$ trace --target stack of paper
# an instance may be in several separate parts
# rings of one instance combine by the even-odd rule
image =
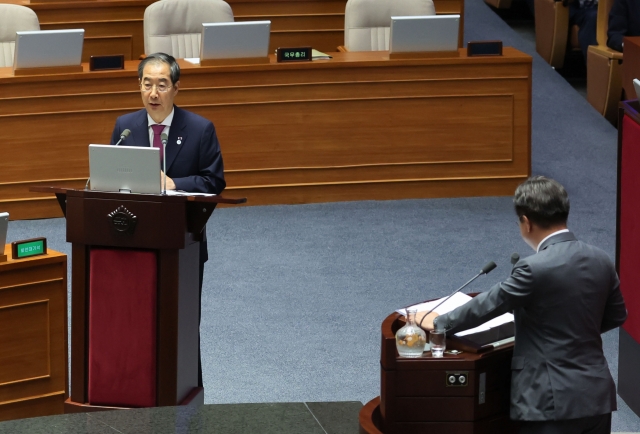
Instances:
[[[514,319],[513,314],[509,313],[505,313],[477,327],[459,332],[454,335],[461,336],[469,335],[488,330],[513,321]],[[462,293],[456,293],[448,300],[440,305],[433,311],[441,315],[450,312],[473,299],[470,296]],[[399,314],[406,316],[406,309],[411,308],[415,308],[420,312],[429,311],[447,298],[445,297],[440,299],[427,302],[419,303],[409,307],[396,310]]]

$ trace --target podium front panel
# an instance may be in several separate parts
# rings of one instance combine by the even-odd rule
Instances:
[[[185,247],[186,215],[184,204],[179,202],[154,201],[150,200],[143,201],[130,199],[126,195],[121,199],[108,199],[73,197],[69,195],[67,199],[67,241],[73,243],[79,243],[87,245],[155,249],[180,249]]]
[[[90,250],[89,325],[88,396],[90,404],[123,407],[150,407],[156,405],[156,369],[157,265],[157,254],[151,251],[124,249],[109,249],[95,248]]]

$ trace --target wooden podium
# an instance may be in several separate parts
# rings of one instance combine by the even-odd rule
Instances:
[[[517,432],[517,425],[509,420],[509,404],[511,371],[512,343],[481,353],[463,352],[457,355],[445,354],[445,358],[432,358],[429,352],[425,352],[422,357],[413,359],[398,357],[394,333],[404,325],[404,316],[393,312],[382,324],[381,373],[381,395],[365,405],[359,414],[360,434],[376,434],[409,433],[416,434],[442,432],[448,434],[508,434]],[[447,338],[448,350],[455,346],[455,338]]]
[[[637,246],[640,241],[640,228],[638,214],[640,207],[637,197],[640,186],[640,117],[640,105],[637,100],[620,102],[618,133],[618,165],[616,259],[616,266],[620,281],[620,287],[628,313],[627,320],[619,330],[618,387],[618,393],[635,413],[640,416],[640,395],[637,390],[637,386],[640,382],[640,371],[638,367],[640,360],[640,269],[638,265],[638,257]],[[632,59],[625,50],[625,59]],[[625,37],[625,42],[631,39]],[[624,67],[628,67],[625,60]],[[636,46],[639,52],[640,47]]]
[[[71,382],[70,397],[65,403],[65,412],[79,412],[120,408],[185,405],[204,402],[204,389],[197,386],[199,311],[199,246],[206,222],[218,203],[238,204],[246,199],[227,199],[217,196],[171,196],[112,193],[39,186],[32,191],[55,193],[67,221],[67,241],[72,244],[72,285]]]

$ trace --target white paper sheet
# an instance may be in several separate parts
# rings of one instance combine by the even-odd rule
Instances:
[[[216,194],[201,193],[191,192],[187,192],[176,190],[167,190],[166,193],[169,196],[216,196]]]
[[[509,313],[504,314],[492,319],[477,327],[459,332],[454,335],[459,336],[463,336],[487,330],[491,328],[496,327],[514,320],[513,314]],[[458,307],[463,305],[471,300],[473,298],[463,293],[456,293],[448,300],[438,307],[433,311],[441,315],[450,312]],[[407,308],[416,308],[419,312],[428,311],[443,301],[446,297],[440,299],[428,302],[419,303]],[[402,308],[395,311],[406,317],[406,308]]]

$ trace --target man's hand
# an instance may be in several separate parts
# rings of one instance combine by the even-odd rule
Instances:
[[[176,188],[174,181],[169,177],[167,175],[166,182],[166,189],[169,190],[175,190]],[[161,185],[164,189],[164,174],[162,170],[161,171]]]
[[[435,312],[430,312],[432,313],[427,314],[427,310],[422,312],[416,312],[416,324],[425,330],[429,331],[434,329],[434,324],[433,322],[435,318],[439,316],[439,314]]]

